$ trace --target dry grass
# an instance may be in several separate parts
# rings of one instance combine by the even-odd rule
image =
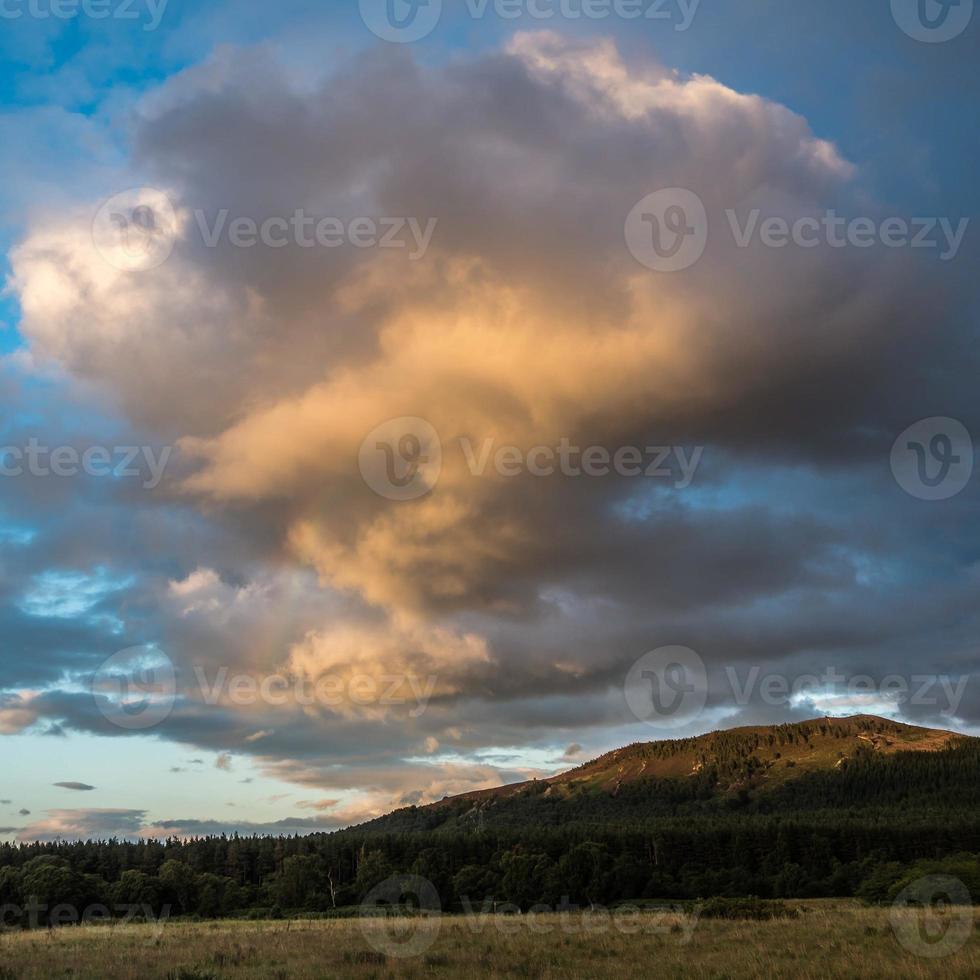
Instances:
[[[395,923],[352,919],[327,921],[170,923],[161,928],[141,925],[76,927],[47,932],[0,934],[0,980],[50,980],[54,978],[166,980],[328,978],[514,977],[519,978],[588,978],[655,977],[712,979],[749,977],[840,978],[974,978],[980,976],[980,945],[973,911],[970,937],[959,951],[933,960],[911,954],[897,940],[886,909],[872,909],[845,902],[807,903],[800,919],[763,922],[702,920],[689,932],[690,922],[651,913],[622,923],[635,932],[626,935],[605,918],[594,919],[589,930],[581,917],[551,915],[473,919],[401,920],[407,929],[432,927],[436,934],[430,947],[414,957],[400,958],[380,950]]]

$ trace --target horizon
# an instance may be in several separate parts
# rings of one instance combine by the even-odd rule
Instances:
[[[890,718],[869,714],[843,716],[833,716],[825,715],[793,722],[770,725],[740,726],[729,728],[713,729],[698,735],[681,738],[663,738],[631,743],[607,750],[596,756],[554,773],[541,777],[542,781],[549,781],[590,766],[606,757],[637,746],[706,738],[715,734],[771,728],[803,726],[820,722],[870,721],[896,724],[908,728],[961,735],[965,738],[978,738],[947,729],[938,729],[898,722]],[[303,832],[285,833],[280,834],[256,832],[249,834],[234,830],[230,832],[210,833],[149,837],[138,836],[117,838],[126,841],[178,839],[189,841],[205,839],[209,837],[290,837],[303,836]],[[524,785],[539,778],[534,776],[531,780],[520,780],[482,789],[474,790],[428,802],[423,806],[432,806],[476,793],[482,793]],[[97,838],[74,838],[66,837],[49,841],[35,840],[21,840],[16,843],[28,846],[32,844],[87,842]],[[364,821],[326,830],[308,830],[307,834],[335,833],[355,829]],[[388,816],[403,808],[398,807],[375,816]]]

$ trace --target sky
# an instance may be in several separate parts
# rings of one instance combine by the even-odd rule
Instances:
[[[178,0],[3,0],[0,6],[0,731],[0,840],[329,831],[402,806],[563,770],[620,745],[729,727],[863,712],[980,734],[979,602],[977,311],[980,16],[972,5],[912,0],[512,0],[185,2]]]

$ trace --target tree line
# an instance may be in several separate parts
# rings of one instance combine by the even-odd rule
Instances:
[[[409,807],[351,830],[291,837],[217,836],[190,839],[0,844],[0,906],[6,907],[3,926],[30,924],[12,913],[32,899],[45,907],[132,906],[178,915],[206,917],[336,914],[355,906],[377,885],[395,875],[417,875],[431,882],[445,911],[491,899],[525,908],[539,904],[614,905],[618,902],[733,897],[787,898],[857,896],[873,901],[888,901],[910,876],[939,868],[958,877],[980,898],[980,746],[971,741],[940,752],[861,757],[841,771],[809,773],[772,790],[717,793],[718,773],[709,768],[686,780],[646,780],[622,787],[616,795],[596,791],[567,799],[546,796],[543,786],[531,786],[513,797],[447,801],[438,807]]]

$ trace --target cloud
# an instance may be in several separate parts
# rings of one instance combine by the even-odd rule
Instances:
[[[297,807],[303,809],[326,810],[333,809],[340,801],[337,799],[324,799],[320,800],[312,800],[298,801],[296,804]]]
[[[164,839],[173,836],[184,838],[235,834],[248,835],[266,835],[271,836],[304,834],[338,829],[342,825],[328,818],[318,817],[303,818],[284,818],[280,820],[265,822],[247,821],[221,821],[214,819],[170,819],[155,822],[140,829],[140,837]]]
[[[637,201],[659,187],[688,186],[703,198],[713,229],[727,227],[726,209],[808,215],[829,208],[878,213],[865,175],[830,141],[784,105],[644,58],[625,58],[610,41],[580,41],[542,32],[517,35],[501,49],[431,68],[390,47],[341,63],[323,83],[298,85],[270,52],[228,50],[166,82],[133,113],[131,181],[164,188],[176,206],[183,234],[165,265],[136,275],[111,268],[91,246],[91,218],[100,201],[38,213],[11,255],[11,288],[22,307],[32,366],[99,390],[127,413],[128,426],[180,445],[180,454],[153,498],[97,487],[65,498],[51,480],[20,491],[16,521],[45,530],[20,547],[20,582],[0,574],[1,626],[53,655],[1,662],[0,733],[18,734],[44,717],[72,730],[127,738],[102,717],[84,684],[120,636],[160,644],[177,666],[179,697],[159,735],[216,754],[219,770],[246,754],[264,774],[342,798],[340,820],[495,784],[519,771],[480,760],[484,749],[572,747],[660,734],[635,725],[621,697],[628,666],[651,647],[680,641],[699,650],[711,668],[712,711],[787,719],[800,707],[734,706],[720,681],[724,666],[765,663],[789,672],[824,663],[952,669],[974,655],[977,533],[964,497],[923,522],[886,472],[890,443],[911,419],[941,412],[976,426],[975,357],[951,286],[897,251],[740,249],[714,236],[699,264],[679,275],[656,275],[637,264],[624,244],[623,220]],[[194,213],[287,217],[300,207],[313,215],[408,215],[439,220],[424,260],[381,249],[241,249],[204,246]],[[656,480],[472,476],[462,445],[495,446],[675,446],[705,450],[696,481],[683,492]],[[383,420],[424,416],[443,441],[443,475],[427,498],[397,504],[370,491],[356,466],[361,441]],[[234,704],[218,677],[334,682],[337,701]],[[355,696],[367,686],[388,690],[393,677],[399,698],[393,705]],[[956,535],[957,555],[937,553],[937,542]]]
[[[76,791],[91,791],[95,789],[95,787],[86,783],[70,781],[58,782],[52,785],[61,788]]]
[[[145,817],[145,811],[132,809],[56,809],[46,811],[46,817],[20,829],[17,835],[20,842],[66,840],[99,840],[114,837],[133,838],[137,835]]]
[[[68,840],[100,840],[114,837],[131,840],[143,838],[192,837],[213,834],[250,834],[289,835],[336,829],[342,824],[329,817],[291,817],[269,822],[204,820],[195,818],[177,818],[148,822],[146,811],[135,809],[57,809],[47,811],[44,819],[20,828],[12,828],[8,833],[15,832],[20,842]]]
[[[33,695],[23,692],[21,693],[6,693],[0,694],[0,734],[7,735],[18,734],[31,726],[38,720],[38,716],[32,706]]]

